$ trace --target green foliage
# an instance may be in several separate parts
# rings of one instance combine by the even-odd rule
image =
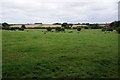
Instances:
[[[24,28],[19,28],[18,30],[20,31],[24,31]]]
[[[57,27],[55,28],[56,32],[60,32],[61,31],[61,27]]]
[[[12,27],[11,26],[9,30],[13,30],[13,31],[17,28]]]
[[[61,28],[61,31],[65,31],[65,28]]]
[[[25,25],[22,25],[19,29],[20,31],[24,31],[25,27],[26,29]]]
[[[116,29],[116,28],[120,27],[120,21],[115,21],[111,23],[110,22],[110,27],[112,27]]]
[[[9,30],[10,26],[8,23],[2,23],[3,28],[1,29]]]
[[[116,30],[118,33],[119,35],[120,33],[120,28],[119,26]]]
[[[109,31],[113,31],[113,29],[112,28],[108,28],[105,30]]]
[[[66,29],[72,29],[70,28],[74,25],[73,24],[63,23],[64,24],[60,25]]]
[[[74,24],[69,24],[70,29],[73,25]]]
[[[117,34],[120,34],[120,21],[115,21],[111,23],[110,26],[115,29],[117,29],[115,30],[119,33]]]
[[[90,29],[88,27],[84,27],[86,29]]]
[[[53,28],[49,27],[48,26],[47,31],[51,31],[50,32],[53,30],[51,29]]]
[[[26,27],[27,26],[23,25],[20,27],[25,29]]]
[[[81,31],[81,27],[77,26],[77,31]]]
[[[106,32],[106,28],[102,28],[103,33],[105,30]]]
[[[61,23],[53,23],[53,25],[61,25]]]
[[[99,25],[97,24],[91,24],[88,26],[92,29],[100,29]]]

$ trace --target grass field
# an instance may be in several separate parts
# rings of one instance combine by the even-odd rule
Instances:
[[[79,32],[74,30],[68,30],[64,33],[65,32],[49,32],[45,34],[41,31],[45,31],[46,30],[30,29],[32,30],[18,31],[2,31],[2,57],[3,73],[3,78],[30,78],[34,79],[39,78],[86,78],[105,78],[103,77],[110,78],[117,78],[118,76],[118,35],[115,31],[111,32],[107,32],[105,33],[100,30],[87,30],[83,29]],[[74,31],[70,34],[69,31]]]

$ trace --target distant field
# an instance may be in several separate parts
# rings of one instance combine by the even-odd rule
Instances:
[[[26,26],[25,24],[26,28],[30,28],[37,27],[61,27],[61,25],[57,25],[47,24],[26,24]],[[19,25],[14,25],[10,27],[21,27],[21,24],[17,24]]]
[[[66,30],[66,32],[47,32],[49,33],[45,34],[42,32],[46,30],[32,29],[31,30],[19,31],[2,31],[2,48],[3,54],[2,52],[3,70],[3,78],[30,78],[34,79],[41,78],[88,78],[117,78],[118,76],[118,35],[115,31],[111,32],[107,32],[105,33],[100,30],[87,30],[83,29],[79,32],[74,30]],[[72,34],[68,32],[73,31]]]
[[[61,27],[61,25],[57,25],[47,24],[25,24],[26,28],[39,27]],[[74,25],[71,27],[75,27],[79,26],[84,27],[88,25],[84,25],[80,24],[78,25]],[[10,27],[21,27],[21,24],[15,24],[17,25],[13,25]],[[103,27],[104,26],[106,25],[99,25]]]

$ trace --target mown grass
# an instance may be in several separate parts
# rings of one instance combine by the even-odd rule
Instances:
[[[87,30],[81,29],[83,30],[79,32],[74,30],[68,30],[64,33],[65,32],[49,32],[45,34],[42,32],[46,30],[37,30],[31,29],[33,30],[17,31],[2,31],[2,52],[3,78],[30,78],[34,79],[41,78],[117,78],[118,76],[118,34],[114,31],[105,33],[100,30]],[[68,32],[73,31],[72,34]]]

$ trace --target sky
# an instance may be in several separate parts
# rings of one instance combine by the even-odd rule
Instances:
[[[112,22],[118,20],[118,1],[120,0],[0,0],[0,22],[15,23],[50,23],[55,23],[59,22],[61,23],[65,22],[72,23],[88,23],[86,22],[93,23],[107,23]]]

